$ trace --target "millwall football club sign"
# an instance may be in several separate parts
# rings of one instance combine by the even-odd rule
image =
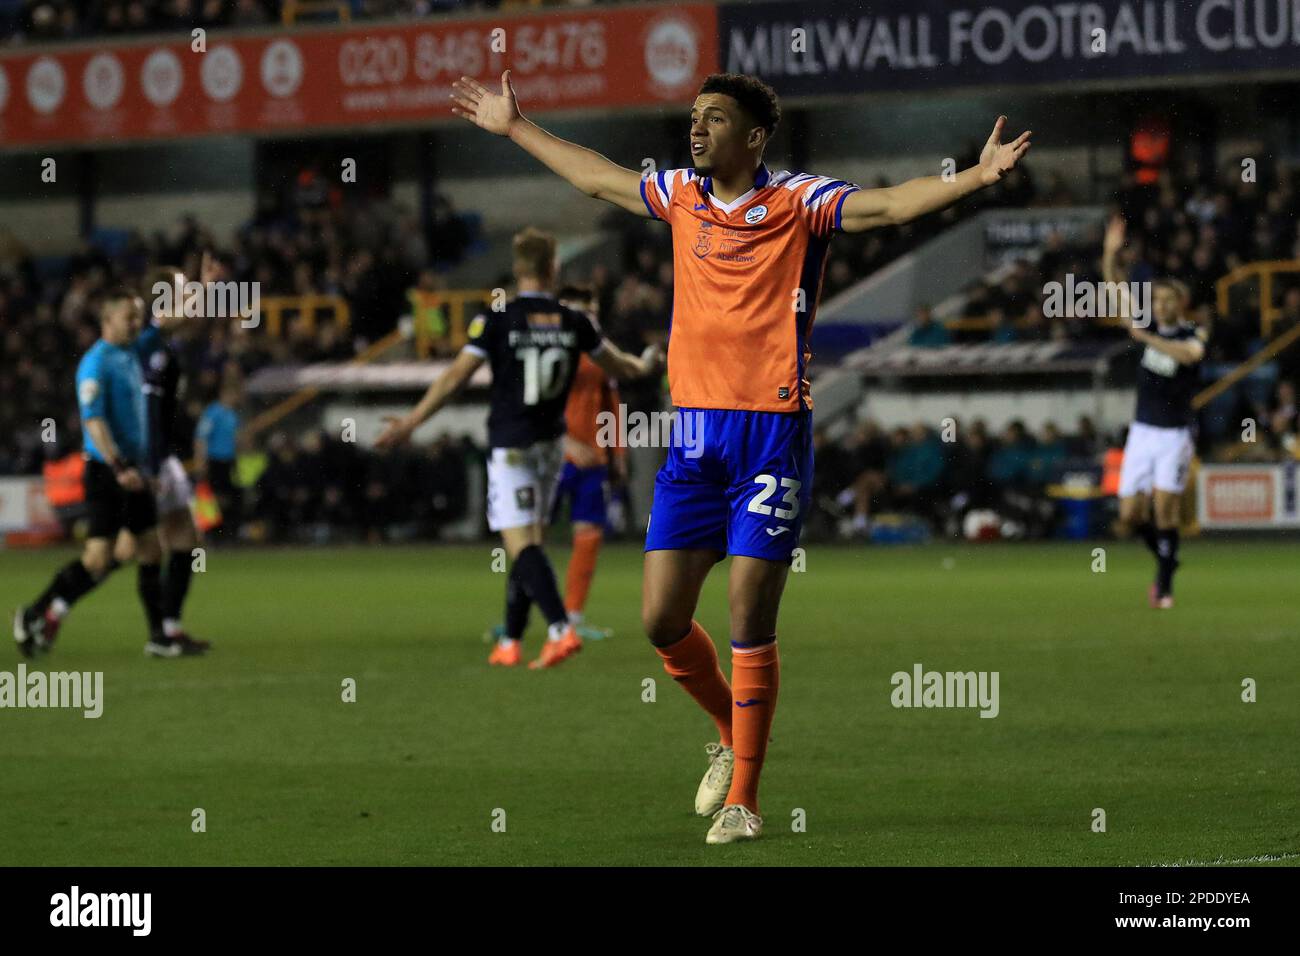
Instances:
[[[853,7],[831,0],[802,0],[798,2],[724,5],[720,15],[720,61],[724,70],[759,74],[790,96],[970,85],[997,85],[1159,77],[1177,74],[1280,71],[1300,68],[1300,5],[1286,0],[1097,0],[1085,3],[1032,3],[1028,2],[950,3],[945,0],[883,0]]]

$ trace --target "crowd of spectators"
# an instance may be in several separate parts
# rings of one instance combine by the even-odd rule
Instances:
[[[0,43],[65,41],[110,35],[175,32],[188,33],[194,28],[257,27],[282,22],[287,0],[0,0]],[[448,13],[496,9],[524,9],[532,7],[588,6],[608,0],[339,0],[334,4],[294,13],[298,20],[340,16],[336,11],[346,10],[351,19],[416,18]]]
[[[1287,167],[1257,169],[1257,176],[1243,177],[1241,163],[1228,162],[1218,173],[1194,160],[1164,170],[1151,184],[1140,184],[1133,173],[1126,174],[1114,197],[1113,208],[1126,222],[1128,240],[1121,258],[1131,281],[1142,282],[1165,276],[1180,279],[1189,287],[1193,317],[1213,326],[1209,358],[1216,362],[1240,362],[1260,347],[1259,304],[1257,298],[1237,297],[1227,315],[1217,315],[1215,284],[1220,277],[1245,262],[1300,258],[1300,200],[1295,187],[1295,170]],[[957,330],[925,329],[911,344],[936,346],[955,341],[998,341],[1073,340],[1123,337],[1123,329],[1112,323],[1043,314],[1047,289],[1073,275],[1075,284],[1101,281],[1101,227],[1072,242],[1054,233],[1036,258],[1025,258],[966,288],[959,319],[978,321],[979,329],[969,330],[970,323],[957,323]],[[1293,300],[1284,282],[1300,289],[1300,277],[1284,281],[1282,296],[1290,314],[1300,312],[1300,299]],[[1274,335],[1287,327],[1288,319],[1274,325]]]
[[[435,537],[448,525],[466,516],[469,498],[469,476],[482,460],[482,452],[468,439],[443,435],[427,446],[376,451],[312,430],[296,439],[281,430],[270,434],[263,451],[244,456],[248,472],[244,477],[249,489],[242,504],[243,539],[257,541],[316,543],[344,540],[376,541]]]
[[[971,513],[997,513],[1000,533],[1039,537],[1055,533],[1061,516],[1047,491],[1072,473],[1086,474],[1101,484],[1103,453],[1109,445],[1089,417],[1081,417],[1069,435],[1048,421],[1036,435],[1017,419],[995,435],[980,418],[966,425],[949,419],[938,430],[923,422],[886,429],[870,418],[859,423],[836,442],[821,428],[814,433],[816,464],[814,479],[815,533],[853,537],[869,537],[885,515],[891,520],[902,514],[921,521],[928,529],[958,535]]]
[[[464,235],[447,245],[454,209],[441,210],[443,226],[432,237],[413,212],[380,198],[342,204],[309,171],[298,177],[291,202],[264,200],[250,222],[224,247],[193,217],[162,233],[121,237],[109,247],[88,242],[62,263],[37,263],[0,229],[0,473],[35,473],[48,456],[79,447],[79,425],[70,389],[75,363],[96,338],[98,299],[114,284],[136,281],[159,263],[177,264],[196,276],[202,251],[216,249],[233,279],[260,282],[262,295],[338,295],[348,302],[350,326],[292,316],[279,336],[227,322],[204,325],[181,337],[183,364],[190,372],[184,409],[192,422],[225,380],[244,380],[266,365],[345,360],[386,332],[444,284],[435,266],[464,252]],[[881,509],[908,511],[939,527],[983,506],[1012,509],[1021,525],[1036,533],[1052,522],[1041,490],[1098,450],[1095,432],[1083,426],[1071,437],[1049,428],[1034,436],[1015,424],[994,438],[977,421],[948,443],[920,424],[886,434],[867,423],[841,444],[819,439],[819,501],[833,501],[850,527],[860,527]],[[1189,281],[1196,307],[1205,309],[1213,290],[1207,279],[1242,261],[1300,255],[1296,232],[1297,202],[1290,176],[1283,170],[1250,184],[1227,176],[1207,182],[1196,167],[1185,167],[1146,187],[1126,181],[1116,200],[1130,224],[1126,264],[1134,280],[1169,273]],[[458,493],[440,506],[412,491],[433,470],[472,453],[460,444],[415,454],[375,455],[285,433],[262,441],[266,472],[253,482],[243,512],[270,537],[340,523],[364,538],[378,525],[429,528],[464,506]],[[594,287],[605,333],[629,350],[666,339],[671,315],[673,277],[667,233],[622,216],[623,262],[562,277]],[[970,290],[965,315],[994,319],[989,335],[996,341],[1123,334],[1121,329],[1097,330],[1088,320],[1044,321],[1040,293],[1047,281],[1098,276],[1098,240],[1073,245],[1052,239],[1035,261],[1016,262],[999,281]],[[1244,412],[1257,424],[1257,438],[1245,457],[1292,456],[1296,445],[1299,348],[1269,367],[1276,375],[1246,382],[1222,422]],[[977,207],[961,206],[915,229],[887,230],[863,240],[842,236],[827,280],[854,281]],[[1216,316],[1210,362],[1235,362],[1258,346],[1257,303],[1245,302],[1229,316]],[[980,206],[1067,202],[1068,192],[1055,176],[1042,191],[1019,169]],[[955,338],[927,309],[919,314],[910,338],[915,345],[943,345]],[[1299,285],[1284,289],[1275,333],[1300,323]],[[624,391],[632,408],[659,407],[658,383]],[[341,482],[321,480],[320,463],[346,463]],[[51,422],[58,440],[45,440]]]
[[[1261,326],[1258,287],[1250,283],[1231,296],[1227,311],[1218,310],[1216,281],[1234,268],[1253,261],[1300,259],[1300,200],[1292,167],[1250,167],[1255,175],[1244,176],[1242,162],[1228,162],[1217,172],[1194,160],[1168,168],[1147,185],[1128,173],[1114,196],[1114,209],[1126,221],[1127,241],[1121,260],[1131,282],[1143,282],[1166,276],[1180,279],[1190,291],[1190,317],[1209,331],[1205,378],[1216,379],[1300,322],[1300,275],[1280,275],[1275,299],[1281,314],[1267,329]],[[1045,297],[1052,284],[1101,282],[1100,228],[1071,243],[1054,234],[1035,259],[1020,259],[966,289],[958,322],[940,322],[928,305],[919,309],[908,330],[908,345],[939,348],[955,342],[1122,341],[1127,335],[1121,324],[1089,318],[1045,315]],[[1214,457],[1243,458],[1291,457],[1295,442],[1294,394],[1300,379],[1300,348],[1291,348],[1210,405],[1202,416],[1202,444]],[[1255,439],[1243,442],[1238,434],[1243,418],[1256,422]]]
[[[336,295],[346,302],[351,320],[345,329],[324,309],[320,315],[287,314],[284,328],[278,336],[261,327],[248,331],[239,322],[197,320],[184,326],[176,337],[189,378],[185,396],[190,420],[215,396],[223,379],[242,380],[266,365],[349,359],[368,343],[394,329],[400,316],[410,311],[407,293],[437,263],[415,215],[382,200],[346,205],[299,203],[283,208],[267,202],[229,245],[223,245],[196,219],[187,216],[170,229],[150,235],[126,234],[105,242],[86,242],[66,259],[36,262],[12,234],[0,230],[0,474],[38,472],[46,455],[79,443],[79,427],[70,387],[78,359],[98,337],[98,306],[104,294],[118,284],[137,285],[158,265],[177,265],[191,278],[197,278],[203,251],[213,251],[224,264],[227,279],[258,282],[260,299],[281,295]],[[53,422],[57,442],[48,442],[45,422]]]

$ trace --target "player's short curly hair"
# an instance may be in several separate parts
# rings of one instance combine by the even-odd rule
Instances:
[[[720,73],[707,76],[699,90],[699,94],[714,93],[726,95],[735,99],[745,113],[771,137],[780,123],[781,111],[777,95],[771,87],[760,79],[751,75],[731,73]]]

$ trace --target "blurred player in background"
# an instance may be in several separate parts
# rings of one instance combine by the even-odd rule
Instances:
[[[593,627],[585,622],[585,606],[595,574],[598,556],[607,529],[612,481],[624,482],[626,474],[625,449],[617,445],[604,449],[597,440],[599,415],[604,412],[617,415],[619,402],[618,384],[584,353],[580,358],[565,412],[567,431],[564,442],[564,465],[561,472],[551,522],[555,521],[568,501],[572,531],[572,552],[567,570],[564,600],[570,622],[581,639],[602,639],[613,635],[609,629]],[[599,327],[596,297],[590,288],[569,284],[561,289],[557,299],[563,306],[588,314]],[[507,632],[504,625],[496,625],[490,634],[497,641]]]
[[[1029,147],[1029,133],[1005,145],[1000,140],[1006,117],[999,117],[976,165],[951,176],[932,176],[884,189],[861,190],[851,183],[807,174],[769,171],[761,157],[781,118],[776,94],[757,77],[721,73],[706,78],[690,110],[689,140],[694,169],[661,170],[645,178],[584,147],[559,139],[521,116],[507,70],[499,94],[464,76],[453,85],[454,112],[490,132],[507,137],[581,191],[639,215],[664,220],[671,226],[674,252],[674,299],[669,351],[669,385],[681,425],[658,477],[645,547],[643,622],[666,670],[714,719],[720,743],[707,745],[711,764],[696,793],[696,812],[714,817],[705,841],[712,844],[754,839],[761,833],[757,786],[775,710],[779,679],[776,628],[780,599],[812,491],[812,410],[807,381],[808,343],[830,239],[834,233],[897,225],[950,204],[1006,175]],[[732,681],[723,678],[713,641],[693,617],[703,583],[714,564],[732,555],[729,584]],[[684,448],[687,429],[700,441]]]
[[[604,338],[589,316],[559,304],[553,291],[557,268],[555,238],[534,229],[527,229],[513,237],[513,269],[518,291],[502,311],[479,314],[469,325],[467,345],[408,415],[391,419],[375,443],[382,449],[404,441],[464,386],[485,361],[491,366],[487,511],[490,530],[500,533],[511,565],[506,588],[505,631],[488,659],[491,665],[517,666],[521,659],[521,640],[532,605],[536,604],[548,624],[548,635],[540,656],[529,665],[532,669],[554,667],[580,650],[583,642],[572,625],[543,545],[545,526],[550,517],[563,457],[565,408],[580,356],[585,352],[607,374],[627,379],[652,374],[660,364],[654,349],[639,358],[626,354]]]
[[[565,603],[571,622],[582,637],[604,638],[612,633],[607,629],[591,627],[585,623],[585,606],[596,571],[597,561],[609,520],[611,489],[614,485],[622,486],[626,479],[626,449],[617,443],[603,448],[598,439],[600,415],[618,416],[620,400],[617,382],[585,355],[580,359],[566,410],[565,464],[561,474],[556,506],[557,512],[565,501],[569,502],[572,531],[572,552],[566,575]],[[560,290],[559,299],[562,304],[588,314],[599,326],[598,301],[592,288],[570,285]]]
[[[238,544],[242,500],[241,491],[235,479],[240,425],[239,409],[243,389],[237,378],[228,375],[222,382],[217,397],[204,408],[196,429],[194,446],[195,470],[200,479],[208,482],[216,499],[222,518],[220,525],[214,530],[219,540]]]
[[[84,481],[89,530],[81,557],[62,568],[34,603],[15,612],[14,635],[20,651],[27,656],[49,650],[68,611],[121,564],[134,559],[139,563],[138,592],[148,625],[147,655],[173,658],[188,652],[183,644],[164,635],[159,536],[155,495],[151,485],[152,459],[143,372],[134,344],[144,325],[144,302],[134,291],[123,288],[108,293],[100,307],[101,337],[82,358],[76,372],[76,392],[84,433]]]
[[[1118,259],[1125,242],[1125,223],[1114,216],[1107,225],[1103,246],[1103,278],[1120,288],[1122,317],[1129,318],[1130,336],[1144,347],[1138,372],[1135,416],[1125,444],[1119,482],[1121,526],[1139,536],[1156,559],[1156,577],[1149,590],[1149,605],[1161,609],[1173,608],[1173,577],[1181,562],[1179,557],[1181,501],[1195,447],[1192,430],[1195,418],[1192,403],[1200,379],[1199,366],[1205,355],[1206,332],[1185,317],[1190,298],[1186,285],[1172,278],[1154,281],[1150,306],[1155,318],[1154,330],[1147,328],[1149,317],[1135,315],[1128,293],[1127,276]]]
[[[192,578],[193,550],[201,541],[190,506],[194,493],[184,462],[193,455],[183,417],[180,395],[185,380],[175,335],[187,321],[182,297],[175,290],[184,288],[187,276],[177,267],[159,267],[146,278],[145,299],[154,303],[150,310],[151,318],[134,345],[143,369],[150,427],[151,466],[157,476],[157,506],[161,543],[164,551],[163,612],[163,635],[179,644],[185,653],[198,654],[210,649],[210,642],[192,638],[182,627],[182,614]],[[221,265],[206,252],[201,258],[200,281],[204,288],[221,277]],[[161,285],[171,286],[171,291],[164,294]]]

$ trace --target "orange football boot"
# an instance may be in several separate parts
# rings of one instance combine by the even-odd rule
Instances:
[[[522,641],[515,640],[508,644],[496,643],[489,657],[488,663],[492,666],[514,667],[521,663],[521,649]]]
[[[557,641],[547,640],[544,644],[541,655],[529,664],[529,669],[540,669],[553,667],[577,653],[582,647],[582,641],[573,628],[569,627],[562,638]]]

